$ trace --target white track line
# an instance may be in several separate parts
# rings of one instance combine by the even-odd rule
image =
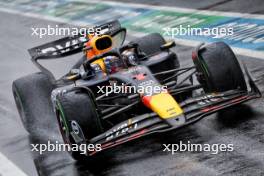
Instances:
[[[0,176],[27,176],[26,174],[15,165],[7,158],[1,153],[0,154]]]
[[[119,5],[119,6],[141,8],[151,9],[168,11],[172,11],[186,13],[194,13],[208,15],[213,15],[231,17],[238,17],[249,18],[260,19],[264,19],[264,15],[258,14],[241,13],[237,12],[231,12],[215,11],[203,10],[199,10],[195,9],[178,7],[164,6],[157,6],[153,5],[141,4],[127,2],[125,3],[113,1],[103,1],[103,2],[99,0],[89,0],[89,3],[98,3],[107,4],[113,6]],[[85,2],[85,0],[76,0],[78,1]]]

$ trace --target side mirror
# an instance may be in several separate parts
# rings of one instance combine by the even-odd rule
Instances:
[[[168,42],[160,46],[160,49],[163,51],[171,48],[177,45],[175,43],[174,41],[168,41]]]

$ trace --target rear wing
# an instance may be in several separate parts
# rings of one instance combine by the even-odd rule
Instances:
[[[89,40],[86,39],[86,37],[80,36],[72,36],[68,37],[65,37],[58,40],[41,45],[30,49],[28,51],[31,56],[31,57],[33,60],[44,59],[56,58],[63,57],[77,53],[82,51],[83,48],[85,43]]]
[[[80,52],[81,52],[84,47],[84,44],[89,41],[86,37],[80,34],[78,35],[65,37],[58,40],[41,45],[30,49],[28,51],[30,55],[33,60],[44,59],[56,58],[63,57],[74,54]],[[95,31],[100,31],[100,35],[101,35],[105,34],[110,35],[121,29],[121,25],[119,21],[117,20],[100,25],[94,27]]]
[[[38,60],[49,59],[55,59],[67,56],[81,52],[85,48],[85,43],[89,42],[87,37],[80,34],[78,35],[72,36],[68,36],[48,43],[29,49],[28,50],[29,53],[32,61],[40,70],[53,78],[54,78],[53,74],[48,70],[40,64],[39,65]],[[96,34],[99,35],[112,35],[116,34],[116,33],[121,30],[125,30],[121,26],[120,22],[117,20],[109,22],[108,22],[104,24],[100,25],[94,27],[95,31],[100,31],[100,34]]]

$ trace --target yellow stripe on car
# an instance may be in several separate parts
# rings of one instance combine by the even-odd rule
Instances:
[[[148,104],[147,106],[159,115],[161,118],[166,119],[170,118],[175,117],[183,113],[183,111],[179,104],[178,104],[172,96],[168,93],[162,92],[164,93],[157,94],[147,98],[149,102],[144,102]]]

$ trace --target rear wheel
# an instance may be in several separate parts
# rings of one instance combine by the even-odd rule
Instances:
[[[231,49],[228,45],[222,42],[216,42],[218,43],[213,43],[205,46],[198,50],[198,53],[194,54],[193,57],[194,64],[196,65],[198,73],[198,81],[203,85],[206,92],[219,92],[236,89],[247,90],[245,79],[241,68],[239,63],[235,55]]]
[[[158,33],[152,33],[150,34],[145,36],[141,38],[139,38],[133,41],[133,43],[137,43],[140,50],[147,55],[151,55],[159,53],[163,51],[160,49],[161,45],[163,45],[167,42],[166,41],[163,37],[163,36]],[[172,52],[170,52],[170,53],[167,57],[169,58],[160,62],[156,63],[158,64],[154,64],[149,67],[152,72],[155,73],[156,73],[173,69],[179,68],[180,65],[176,54]],[[166,79],[167,77],[172,76],[172,74],[169,74],[165,75],[161,75],[157,77],[160,80]]]
[[[38,73],[34,73],[24,77],[18,79],[13,82],[12,87],[13,94],[18,111],[25,129],[29,132],[31,127],[32,129],[32,123],[33,125],[34,121],[38,121],[38,117],[42,115],[46,115],[50,114],[53,115],[51,102],[50,99],[51,91],[53,90],[54,86],[54,85],[50,77],[45,74],[40,72]]]
[[[139,38],[133,41],[133,43],[137,43],[141,51],[148,55],[154,54],[158,52],[161,52],[160,46],[166,43],[165,39],[158,33],[152,33],[150,34],[145,36],[141,38]]]
[[[75,145],[76,143],[71,134],[71,132],[81,133],[81,134],[85,139],[83,140],[89,139],[98,135],[102,132],[102,126],[98,115],[96,109],[95,105],[92,98],[86,93],[81,91],[72,91],[57,97],[56,109],[57,111],[57,117],[63,139],[66,144]],[[74,159],[79,160],[85,160],[88,158],[79,151],[74,151],[70,153]],[[77,130],[79,126],[80,130]]]

